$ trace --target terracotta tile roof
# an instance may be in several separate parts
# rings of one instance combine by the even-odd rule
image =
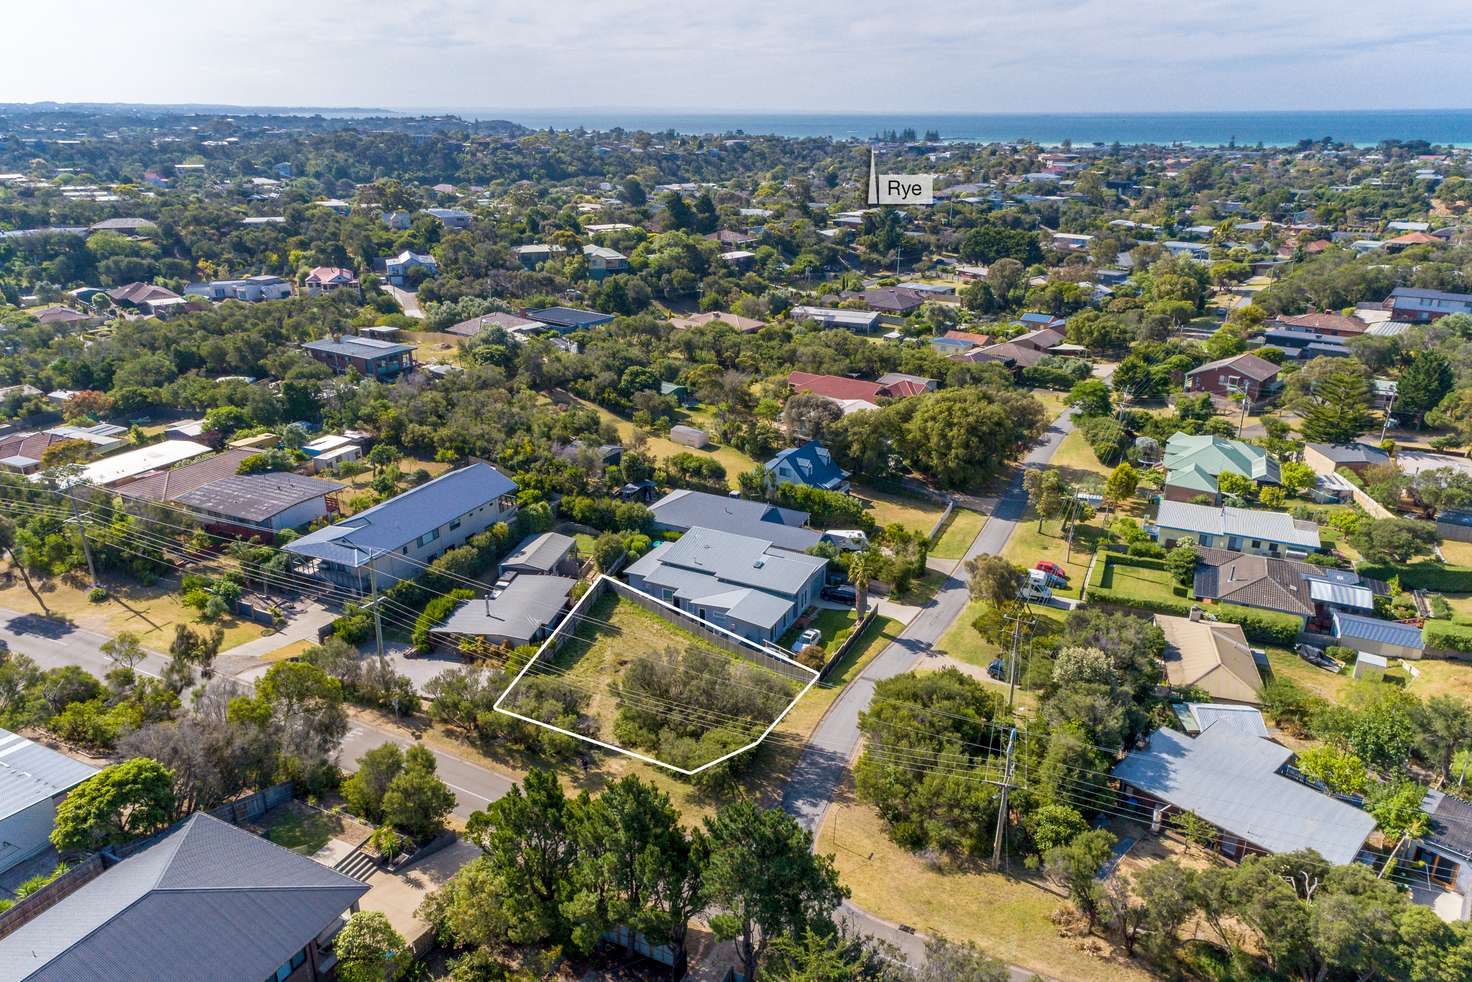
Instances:
[[[1355,317],[1326,311],[1278,318],[1279,323],[1288,326],[1307,329],[1320,332],[1340,334],[1362,334],[1369,325]]]
[[[855,399],[875,402],[886,394],[885,387],[875,382],[829,375],[820,375],[801,372],[792,372],[788,377],[789,384],[800,391],[809,392],[837,400],[851,400]]]

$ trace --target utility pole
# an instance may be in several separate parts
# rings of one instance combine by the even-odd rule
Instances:
[[[99,585],[94,562],[87,537],[85,521],[78,511],[75,498],[68,492],[62,492],[69,503],[72,516],[71,520],[78,528],[81,544],[89,572],[91,587],[96,589]]]
[[[994,838],[992,865],[994,869],[1000,868],[1001,862],[1003,838],[1007,815],[1007,802],[1013,771],[1013,753],[1015,738],[1017,731],[1014,725],[1010,730],[1006,747],[1004,774],[1001,786],[997,823]]]
[[[1390,396],[1390,400],[1384,412],[1384,421],[1382,427],[1381,442],[1383,443],[1387,437],[1388,427],[1392,418],[1391,414],[1398,394],[1396,390],[1392,389]]]
[[[1015,616],[1012,646],[1009,663],[1008,678],[1008,690],[1007,709],[1010,716],[1013,706],[1018,673],[1018,654],[1020,646],[1020,637],[1023,625],[1024,614],[1020,612]],[[1028,609],[1024,604],[1024,612]]]
[[[369,567],[372,598],[369,604],[373,610],[377,655],[381,660],[384,656],[383,639],[381,621],[381,604],[383,598],[379,596],[377,585],[376,568],[374,558],[370,552]]]

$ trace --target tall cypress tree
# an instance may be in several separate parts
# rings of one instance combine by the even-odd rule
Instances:
[[[1303,415],[1302,434],[1307,442],[1338,444],[1350,443],[1373,427],[1374,421],[1370,411],[1371,403],[1371,388],[1367,377],[1354,371],[1341,369],[1325,377],[1314,390],[1311,403]]]
[[[1424,349],[1416,354],[1400,375],[1397,384],[1396,408],[1402,412],[1414,414],[1419,421],[1427,411],[1437,406],[1454,385],[1455,379],[1452,366],[1445,356],[1436,350]]]

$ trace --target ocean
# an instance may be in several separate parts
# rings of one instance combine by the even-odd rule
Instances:
[[[942,139],[987,142],[1030,140],[1043,144],[1137,143],[1215,146],[1227,144],[1285,146],[1325,138],[1360,145],[1373,145],[1387,139],[1427,141],[1434,144],[1472,146],[1472,109],[1418,110],[1352,110],[1245,112],[1099,113],[760,113],[598,109],[461,109],[439,109],[473,119],[506,119],[534,128],[609,130],[616,127],[654,132],[670,130],[688,134],[722,134],[737,133],[864,140],[886,130],[938,131]]]

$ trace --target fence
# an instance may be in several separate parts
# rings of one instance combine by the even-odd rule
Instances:
[[[877,617],[877,607],[871,605],[864,615],[858,621],[851,632],[831,655],[821,668],[819,675],[819,682],[826,681],[830,671],[844,659],[858,642],[861,636]]]
[[[948,497],[943,511],[930,530],[927,537],[930,542],[934,543],[939,536],[945,524],[957,506],[957,500],[953,497]]]
[[[71,867],[50,884],[18,901],[9,909],[0,913],[0,938],[3,938],[57,904],[103,872],[108,866],[101,854],[95,854]]]
[[[208,811],[211,816],[237,825],[258,818],[270,809],[293,799],[294,795],[294,782],[288,781],[264,789],[242,798],[231,801]]]
[[[602,936],[602,940],[621,946],[654,961],[671,967],[672,978],[678,980],[686,976],[686,957],[684,952],[677,953],[671,944],[654,945],[640,933],[626,926],[619,926],[606,931]]]

